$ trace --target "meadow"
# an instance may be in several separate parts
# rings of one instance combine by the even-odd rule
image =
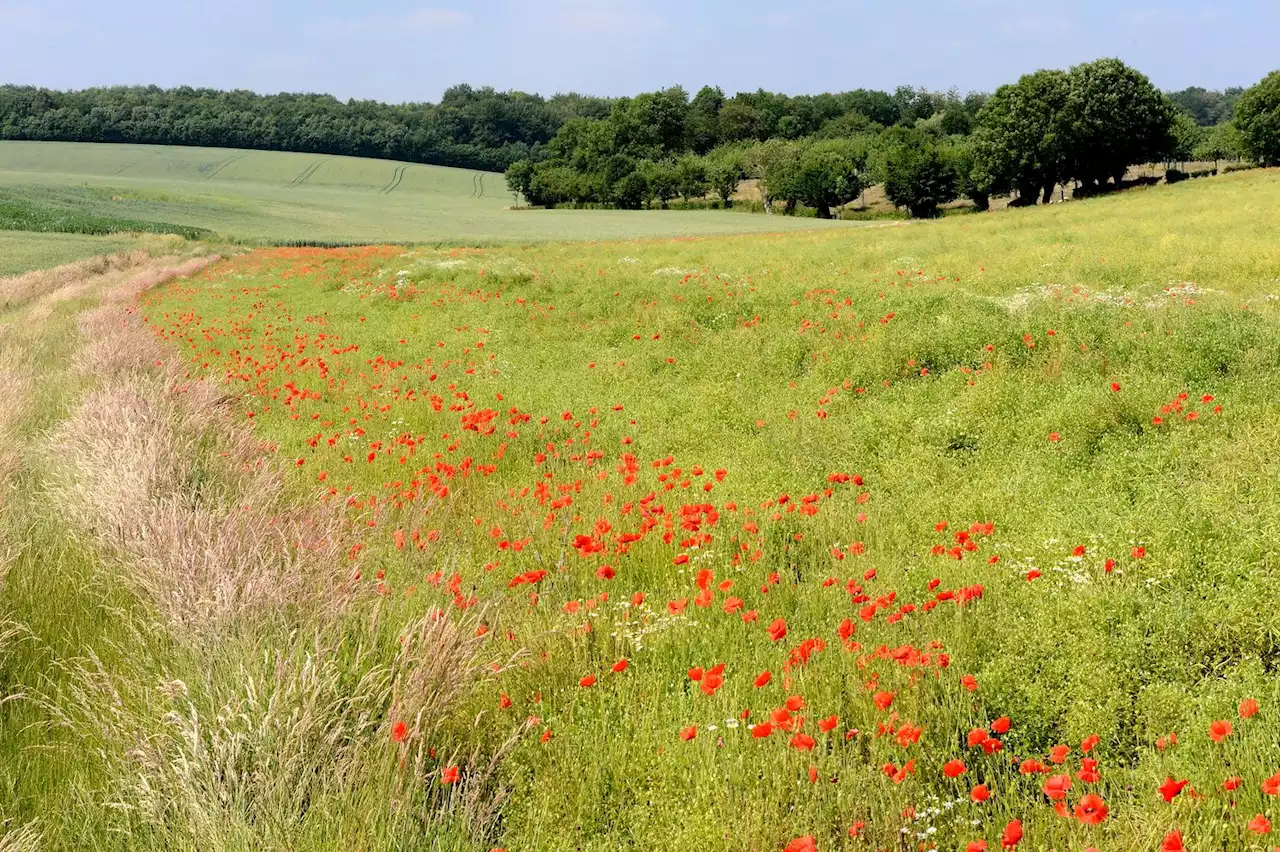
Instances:
[[[145,252],[0,281],[0,384],[11,403],[0,418],[0,690],[0,811],[8,849],[405,849],[1082,850],[1271,849],[1280,785],[1280,569],[1280,401],[1280,247],[1274,239],[1280,171],[1262,170],[1067,204],[888,227],[484,247],[224,248],[173,237]]]
[[[115,230],[188,234],[183,229],[201,229],[220,240],[261,244],[289,242],[362,242],[465,245],[745,233],[770,233],[823,227],[811,220],[739,215],[721,211],[619,211],[558,210],[537,212],[511,209],[515,202],[501,174],[373,159],[264,151],[110,144],[0,141],[0,230],[5,230],[5,205],[20,208],[27,223],[78,217],[91,219],[74,227],[109,227],[110,220],[123,220]],[[44,230],[19,223],[22,230]]]

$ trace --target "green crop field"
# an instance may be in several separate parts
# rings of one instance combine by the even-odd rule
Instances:
[[[0,849],[792,850],[1170,849],[1262,850],[1280,807],[1280,291],[1280,169],[1263,169],[1062,204],[888,227],[856,227],[733,214],[510,211],[494,176],[419,167],[392,164],[282,154],[0,143],[0,193],[75,215],[209,229],[214,237],[0,233],[10,272],[128,246],[143,252],[0,282]],[[228,244],[296,237],[370,240],[344,249]],[[690,229],[793,226],[794,233],[669,236]]]
[[[19,202],[42,211],[210,230],[225,239],[248,241],[320,241],[479,244],[557,240],[592,240],[773,232],[830,227],[856,227],[851,223],[820,223],[810,219],[755,216],[713,211],[512,211],[513,199],[501,174],[379,160],[292,153],[129,145],[0,141],[0,226],[4,225],[4,201]]]

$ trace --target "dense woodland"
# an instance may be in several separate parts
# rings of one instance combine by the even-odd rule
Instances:
[[[892,93],[862,89],[842,93],[794,96],[760,91],[729,96],[709,86],[691,96],[680,86],[616,100],[567,93],[550,97],[459,85],[446,91],[440,103],[392,105],[309,94],[264,95],[188,88],[116,87],[64,92],[32,87],[0,86],[0,139],[222,146],[372,157],[508,172],[509,185],[532,205],[595,204],[634,207],[712,196],[728,206],[742,179],[757,178],[767,210],[778,200],[788,212],[802,205],[825,217],[871,184],[883,184],[890,199],[918,216],[932,215],[945,202],[964,195],[983,207],[989,195],[1012,194],[1023,204],[1071,179],[1088,192],[1115,187],[1127,164],[1249,157],[1262,164],[1279,160],[1280,75],[1274,74],[1251,90],[1158,92],[1144,76],[1116,60],[1099,60],[1065,71],[1040,71],[988,95],[901,87]]]

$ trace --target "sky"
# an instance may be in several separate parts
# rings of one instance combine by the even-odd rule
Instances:
[[[187,85],[266,92],[326,92],[340,97],[399,102],[436,101],[447,87],[458,83],[552,94],[571,91],[614,97],[681,84],[692,93],[706,83],[730,93],[763,89],[795,94],[904,85],[986,92],[1038,68],[1062,68],[1104,56],[1116,56],[1148,75],[1159,88],[1249,86],[1280,65],[1280,3],[1275,0],[777,0],[216,0],[0,0],[0,81],[68,89],[120,84]]]

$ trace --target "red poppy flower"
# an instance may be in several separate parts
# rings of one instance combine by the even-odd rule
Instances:
[[[1258,814],[1250,820],[1247,826],[1250,831],[1259,834],[1266,834],[1270,833],[1272,829],[1272,825],[1269,819],[1263,814]]]
[[[596,682],[596,678],[594,674],[588,674],[580,679],[579,684],[581,687],[586,688],[594,686]]]
[[[1097,825],[1106,819],[1109,810],[1103,799],[1095,794],[1086,794],[1075,806],[1074,813],[1081,822],[1088,825]]]
[[[1015,819],[1009,822],[1006,826],[1002,834],[1001,844],[1003,849],[1011,849],[1017,847],[1023,836],[1023,829],[1020,820]]]
[[[1006,716],[1002,716],[991,723],[990,727],[993,732],[999,734],[1007,733],[1011,725],[1010,719]]]
[[[1280,795],[1280,772],[1262,781],[1261,790],[1267,795],[1274,796]]]
[[[820,730],[824,733],[830,732],[832,730],[838,725],[838,716],[833,715],[825,719],[820,719],[817,723]]]
[[[1188,780],[1177,781],[1170,775],[1163,784],[1158,788],[1161,795],[1166,803],[1171,803],[1175,797],[1181,793],[1184,787],[1188,784]]]
[[[611,671],[615,673],[622,673],[628,668],[629,662],[625,657],[612,664]]]
[[[798,837],[789,842],[784,849],[784,852],[816,852],[817,847],[815,838],[811,834],[806,836]]]
[[[455,783],[459,777],[459,769],[456,765],[452,765],[441,770],[441,785],[447,785]]]
[[[1250,718],[1258,712],[1259,708],[1258,702],[1252,698],[1246,698],[1240,702],[1238,710],[1239,716],[1243,719]]]
[[[1164,838],[1161,847],[1161,852],[1184,852],[1185,848],[1180,830],[1174,829],[1167,833]]]
[[[695,725],[691,725],[680,730],[680,738],[686,742],[695,738],[697,733],[697,729]]]
[[[986,785],[980,784],[973,787],[970,794],[972,801],[980,803],[988,800],[990,796],[990,792]]]
[[[791,747],[800,750],[808,751],[813,749],[816,744],[816,740],[810,736],[802,733],[797,733],[792,738],[790,742]]]
[[[779,641],[787,635],[787,625],[784,619],[779,618],[773,621],[768,627],[768,632],[772,641]]]
[[[769,722],[764,722],[756,724],[752,727],[751,732],[754,739],[761,739],[769,737],[773,731],[773,725]]]
[[[1216,742],[1220,742],[1232,733],[1233,729],[1231,723],[1224,720],[1218,720],[1211,723],[1209,730],[1209,736],[1212,741]]]
[[[1063,774],[1059,774],[1050,777],[1044,784],[1042,789],[1046,796],[1052,801],[1057,801],[1065,799],[1067,793],[1071,786],[1071,781],[1069,775]]]
[[[766,670],[756,677],[754,681],[754,686],[757,688],[762,688],[770,682],[772,677],[770,672]]]
[[[408,728],[407,723],[402,720],[396,722],[393,726],[391,734],[392,741],[398,743],[402,742],[407,738]]]
[[[888,709],[892,704],[894,700],[894,693],[883,691],[877,691],[873,696],[873,701],[878,708],[883,711]]]
[[[943,772],[949,778],[956,778],[965,773],[967,768],[963,761],[956,759],[952,759],[943,765]]]

